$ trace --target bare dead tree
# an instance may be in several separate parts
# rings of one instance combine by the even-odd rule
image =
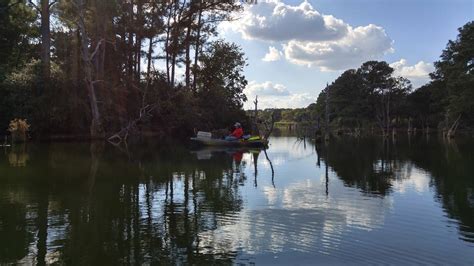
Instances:
[[[255,107],[254,112],[254,123],[257,124],[258,114],[258,95],[256,95],[254,102],[253,101]]]
[[[253,122],[252,120],[253,124],[252,126],[253,128],[252,130],[258,134],[260,134],[259,128],[258,125],[258,94],[255,98],[255,101],[253,102],[255,107],[254,106]]]
[[[85,5],[84,0],[76,0],[73,2],[77,10],[78,16],[76,24],[80,33],[81,41],[81,51],[83,64],[84,78],[88,93],[92,118],[91,125],[90,129],[91,137],[96,138],[103,138],[104,130],[102,125],[101,118],[98,106],[98,101],[96,93],[95,84],[102,81],[93,79],[93,65],[92,61],[96,55],[99,50],[100,46],[104,43],[105,39],[101,39],[96,45],[95,49],[91,54],[89,50],[89,40],[86,29],[85,22]]]

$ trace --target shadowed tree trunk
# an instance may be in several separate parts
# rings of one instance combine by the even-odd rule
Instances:
[[[39,7],[31,0],[29,2],[37,11],[40,15],[41,21],[40,31],[41,35],[41,52],[40,52],[42,72],[43,84],[43,88],[47,88],[49,86],[49,82],[51,74],[50,52],[51,46],[50,19],[50,8],[58,1],[49,2],[49,0],[39,0]],[[41,95],[43,92],[41,87],[38,87],[37,95]]]
[[[330,103],[331,99],[330,88],[327,83],[326,87],[326,91],[325,108],[325,139],[326,141],[329,140],[330,130]]]
[[[185,55],[185,80],[186,88],[190,89],[190,66],[191,62],[190,55],[190,38],[191,32],[192,20],[190,20],[189,25],[188,25],[186,34],[185,43],[186,48]]]
[[[170,5],[167,16],[166,36],[165,41],[165,51],[166,69],[167,79],[167,83],[170,84],[170,60],[169,46],[169,42],[171,31],[171,26],[170,28],[171,23],[171,19],[172,5]]]
[[[45,88],[48,83],[50,78],[50,48],[51,44],[50,27],[50,5],[49,0],[41,0],[41,41],[42,39],[41,49],[42,69],[45,86]]]
[[[140,28],[138,28],[136,32],[136,44],[135,59],[136,71],[135,76],[136,74],[136,79],[139,83],[141,76],[141,51],[143,36]],[[143,1],[139,0],[137,2],[137,21],[139,25],[142,25],[143,15]]]
[[[199,8],[198,17],[197,28],[197,32],[195,50],[194,63],[194,67],[197,67],[198,60],[199,54],[200,44],[201,24],[202,14],[202,10],[200,6]],[[196,71],[194,71],[193,82],[193,91],[196,92],[197,79],[197,75]]]
[[[186,1],[182,1],[184,2],[180,8],[179,1],[176,1],[173,13],[173,22],[171,34],[171,52],[172,50],[171,57],[171,79],[170,81],[171,87],[174,87],[175,81],[177,58],[179,53],[180,44],[179,43],[179,38],[181,27],[181,23],[182,13],[185,7]]]

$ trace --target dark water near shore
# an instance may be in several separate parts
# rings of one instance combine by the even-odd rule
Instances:
[[[474,142],[469,140],[444,143],[435,138],[414,138],[384,143],[381,139],[333,140],[324,146],[290,137],[273,137],[267,153],[257,150],[190,150],[185,146],[154,143],[119,149],[107,144],[33,144],[0,150],[0,263],[77,264],[171,264],[180,263],[203,264],[313,264],[317,263],[474,264]]]

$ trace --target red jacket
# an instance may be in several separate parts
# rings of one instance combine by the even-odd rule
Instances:
[[[244,133],[243,132],[242,128],[237,128],[230,134],[233,136],[239,139],[243,136]]]

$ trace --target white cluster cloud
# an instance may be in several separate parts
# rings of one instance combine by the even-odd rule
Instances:
[[[253,109],[253,100],[258,94],[259,98],[259,108],[263,109],[268,108],[298,108],[307,106],[311,103],[315,102],[316,98],[308,93],[294,93],[289,91],[284,85],[276,83],[276,84],[269,81],[266,81],[262,83],[258,83],[254,81],[250,81],[245,90],[245,93],[249,101],[248,100],[243,108],[249,109]]]
[[[322,15],[311,6],[311,4],[305,1],[298,6],[293,6],[285,4],[279,1],[270,1],[266,2],[260,2],[256,5],[251,5],[246,11],[240,23],[240,29],[245,39],[256,39],[268,41],[287,41],[291,40],[312,41],[322,41],[339,39],[347,33],[347,26],[343,21],[330,16]]]
[[[290,95],[290,93],[286,87],[284,85],[280,84],[275,84],[269,81],[264,82],[262,83],[258,83],[254,81],[250,81],[246,89],[247,96],[263,95],[268,96],[286,96]]]
[[[286,4],[278,0],[268,0],[247,7],[241,19],[233,22],[231,28],[241,33],[244,39],[253,39],[272,42],[279,42],[284,44],[284,50],[285,58],[290,62],[301,65],[316,66],[324,70],[338,70],[359,66],[362,62],[379,58],[385,54],[393,51],[392,46],[393,42],[382,27],[370,24],[366,26],[353,27],[345,22],[330,15],[324,15],[315,10],[311,4],[305,1],[297,6]]]
[[[428,82],[430,78],[429,74],[435,70],[433,64],[424,62],[425,61],[420,61],[414,65],[408,65],[407,59],[402,59],[389,65],[394,69],[394,75],[399,76],[405,77],[412,81],[412,83],[415,88],[420,86]]]
[[[337,41],[317,42],[312,42],[290,41],[285,47],[285,56],[288,61],[297,64],[310,66],[314,65],[319,67],[323,70],[340,70],[357,67],[362,63],[369,60],[373,60],[379,58],[388,52],[393,52],[392,42],[385,33],[384,28],[371,24],[367,26],[354,28],[349,26],[349,33],[343,38]]]
[[[226,216],[216,218],[219,226],[212,230],[207,230],[199,234],[199,245],[204,252],[214,253],[225,253],[234,250],[243,250],[251,254],[262,254],[270,253],[277,254],[280,261],[283,256],[288,256],[283,260],[290,263],[292,254],[286,254],[285,249],[303,253],[327,256],[327,254],[342,252],[351,244],[340,240],[349,235],[355,230],[366,234],[383,226],[387,215],[393,207],[393,201],[388,197],[375,197],[369,201],[356,189],[345,189],[346,197],[336,196],[326,196],[323,191],[324,187],[318,181],[308,179],[294,182],[287,188],[279,189],[264,187],[262,192],[267,198],[267,204],[277,207],[268,210],[247,208],[234,214],[230,220]],[[340,181],[333,180],[338,187],[342,185]],[[350,200],[346,199],[350,196]]]
[[[282,52],[280,51],[276,48],[270,45],[268,53],[261,59],[266,62],[270,62],[277,61],[281,59]]]

